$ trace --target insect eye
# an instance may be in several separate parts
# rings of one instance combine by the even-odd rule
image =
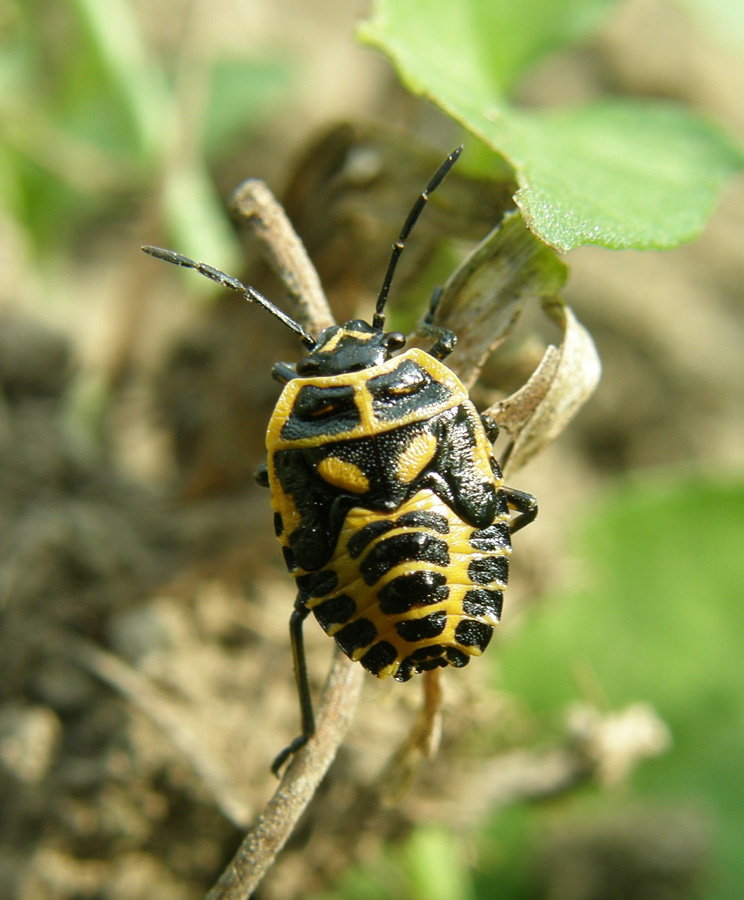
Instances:
[[[405,336],[399,332],[391,332],[386,337],[386,346],[389,351],[393,351],[398,350],[405,346],[406,342]]]

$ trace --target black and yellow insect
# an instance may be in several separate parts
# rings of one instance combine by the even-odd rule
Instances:
[[[427,200],[460,155],[460,147],[442,164],[412,209],[395,244],[371,325],[357,319],[324,329],[316,339],[257,292],[221,272],[170,251],[146,246],[147,253],[178,265],[190,267],[261,304],[298,334],[309,353],[294,366],[278,362],[272,374],[285,385],[267,428],[267,464],[258,471],[259,482],[270,486],[275,531],[298,591],[290,628],[302,717],[302,734],[274,761],[274,772],[314,734],[314,721],[302,639],[302,624],[310,611],[346,654],[378,677],[407,681],[415,674],[442,666],[462,667],[485,650],[500,617],[513,533],[534,519],[538,508],[532,496],[505,486],[491,447],[499,430],[495,422],[480,417],[461,382],[443,362],[456,343],[452,332],[432,324],[439,293],[435,292],[424,328],[436,340],[429,352],[414,348],[401,353],[407,340],[399,332],[386,332],[384,310],[394,270],[407,238]]]

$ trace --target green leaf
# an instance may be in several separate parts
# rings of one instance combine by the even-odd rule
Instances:
[[[402,851],[410,883],[410,892],[405,892],[417,900],[471,900],[473,895],[470,885],[469,873],[462,849],[454,838],[450,828],[430,826],[415,829]]]
[[[679,108],[663,103],[626,101],[601,104],[576,110],[542,115],[513,113],[501,141],[504,151],[521,172],[517,200],[529,226],[547,242],[564,251],[585,244],[598,244],[609,248],[666,249],[697,236],[712,211],[721,185],[744,165],[743,153],[709,124]]]
[[[608,4],[596,2],[555,3],[551,0],[534,0],[526,6],[518,0],[456,0],[443,6],[430,0],[378,0],[372,19],[363,25],[360,36],[390,56],[408,88],[429,98],[513,165],[519,186],[516,198],[530,228],[545,242],[563,251],[588,243],[614,248],[669,248],[692,238],[701,230],[724,182],[744,166],[744,152],[719,131],[693,114],[667,104],[648,102],[610,102],[577,109],[547,112],[517,109],[505,98],[517,78],[540,57],[585,33]]]
[[[553,713],[580,695],[580,684],[589,684],[606,696],[612,708],[638,701],[651,701],[672,732],[673,746],[666,756],[641,768],[635,779],[638,789],[669,801],[714,809],[721,827],[716,851],[723,884],[728,878],[728,890],[717,896],[738,899],[744,878],[744,823],[740,814],[744,801],[744,659],[741,649],[744,615],[741,593],[744,585],[744,484],[689,481],[660,487],[651,483],[629,488],[600,506],[584,527],[581,547],[594,575],[592,589],[553,601],[532,617],[516,640],[499,648],[503,686],[524,698],[535,710]]]
[[[452,82],[457,91],[481,90],[483,102],[493,101],[494,94],[505,95],[528,67],[550,51],[572,43],[596,26],[606,11],[616,5],[615,0],[456,0],[442,5],[432,0],[375,0],[373,18],[361,26],[362,39],[381,48],[410,71],[404,76],[414,79],[420,77]]]

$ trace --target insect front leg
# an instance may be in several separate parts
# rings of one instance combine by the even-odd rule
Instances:
[[[296,368],[294,364],[282,362],[278,362],[273,365],[271,373],[273,379],[283,385],[287,383],[291,380],[297,377]]]
[[[505,495],[509,507],[520,513],[510,524],[510,532],[513,534],[535,520],[538,512],[538,506],[536,498],[532,495],[528,493],[504,486],[502,490]]]
[[[452,353],[457,342],[457,338],[453,331],[435,323],[434,319],[443,291],[442,286],[437,286],[434,290],[431,298],[428,311],[418,328],[418,333],[423,337],[431,337],[435,339],[435,343],[428,352],[438,360],[443,360]]]
[[[486,433],[487,438],[491,444],[494,444],[500,433],[500,427],[496,421],[492,417],[485,413],[480,414],[480,419]]]
[[[295,603],[294,610],[290,618],[290,636],[296,684],[297,688],[301,715],[301,734],[277,755],[271,767],[272,772],[278,777],[280,771],[285,762],[308,742],[315,732],[315,723],[307,670],[306,658],[304,648],[303,625],[309,611],[304,604],[302,595],[298,594]]]
[[[439,360],[443,360],[451,354],[455,347],[457,338],[453,331],[438,325],[422,322],[417,331],[421,336],[434,338],[435,342],[428,351],[430,355]]]

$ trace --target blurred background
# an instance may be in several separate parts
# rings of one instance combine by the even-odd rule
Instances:
[[[140,243],[168,245],[229,271],[282,303],[283,291],[226,212],[232,191],[247,177],[263,178],[283,203],[316,264],[338,319],[369,312],[394,238],[411,203],[443,156],[462,139],[474,157],[482,150],[437,110],[403,91],[385,58],[354,41],[368,3],[243,0],[7,0],[0,10],[0,731],[0,897],[12,900],[192,900],[211,886],[275,787],[269,763],[296,730],[297,710],[286,631],[293,595],[271,530],[268,497],[252,482],[278,386],[269,378],[270,363],[299,355],[293,336],[239,298],[142,255]],[[539,521],[518,536],[502,628],[483,661],[447,675],[443,747],[397,798],[383,766],[406,734],[421,698],[419,687],[365,681],[363,708],[333,769],[257,898],[636,900],[738,899],[744,879],[744,612],[744,354],[744,185],[729,188],[704,234],[691,245],[661,254],[584,248],[565,257],[572,271],[565,297],[594,336],[605,368],[600,389],[561,439],[511,480],[540,499]],[[525,104],[566,103],[622,92],[689,102],[740,138],[744,132],[744,60],[735,28],[709,33],[690,8],[660,0],[632,0],[609,8],[604,28],[590,40],[541,64],[519,90]],[[392,304],[406,323],[467,247],[490,231],[509,199],[509,178],[485,183],[469,175],[465,157],[427,210],[402,262]],[[323,684],[331,644],[312,623],[307,628],[313,687]]]

